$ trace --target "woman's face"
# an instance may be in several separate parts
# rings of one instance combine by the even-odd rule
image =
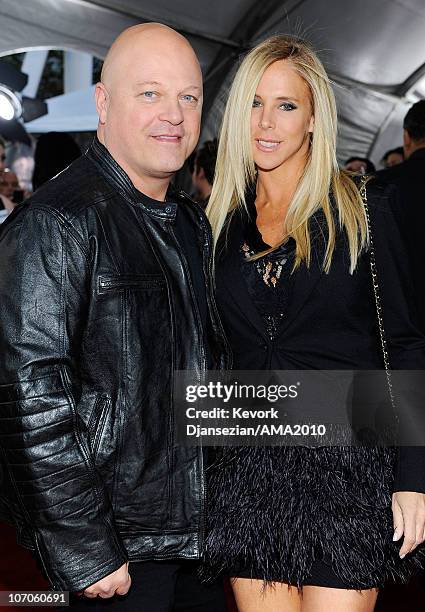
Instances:
[[[305,163],[309,146],[310,134],[313,130],[314,120],[312,113],[308,86],[304,80],[294,69],[289,60],[278,60],[266,69],[257,88],[253,104],[251,119],[252,152],[255,164],[259,169],[268,171],[273,170],[291,161],[295,162],[294,167],[299,165],[303,167]]]

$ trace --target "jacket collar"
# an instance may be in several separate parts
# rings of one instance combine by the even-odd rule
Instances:
[[[153,199],[136,189],[128,175],[115,160],[104,145],[95,136],[90,147],[86,153],[87,157],[95,164],[102,174],[107,182],[116,190],[132,205],[141,208],[150,215],[161,219],[170,220],[174,220],[177,212],[177,205],[175,202],[186,195],[181,192],[176,192],[170,187],[167,193],[165,202],[161,202]]]
[[[409,161],[415,159],[425,159],[425,148],[422,147],[422,148],[415,150],[410,156],[408,160]]]
[[[224,237],[220,244],[218,257],[222,271],[221,276],[229,294],[240,310],[242,316],[268,341],[267,334],[263,320],[250,295],[240,269],[242,262],[240,254],[240,247],[245,238],[245,231],[248,224],[252,223],[255,213],[252,209],[252,201],[247,198],[248,216],[245,209],[237,210],[232,217],[228,227],[227,242]],[[326,249],[326,238],[323,230],[325,226],[325,219],[323,211],[319,210],[312,217],[310,221],[312,249],[311,265],[307,268],[304,262],[296,272],[287,313],[285,315],[285,321],[281,327],[279,337],[281,338],[288,328],[295,320],[299,312],[307,301],[323,274],[323,261]]]

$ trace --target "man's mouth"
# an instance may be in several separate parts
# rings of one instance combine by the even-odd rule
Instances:
[[[181,135],[163,134],[158,134],[160,135],[155,135],[152,137],[161,142],[178,143],[181,141],[182,137]]]

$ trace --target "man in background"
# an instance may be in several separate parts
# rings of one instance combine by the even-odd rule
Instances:
[[[403,163],[405,159],[403,147],[396,147],[396,148],[388,150],[384,155],[381,162],[384,168],[390,168],[397,165]]]
[[[7,185],[4,185],[3,180],[3,175],[6,168],[6,143],[0,135],[0,223],[4,220],[7,215],[13,210],[14,206],[14,202],[12,202],[11,198],[6,195],[5,191],[7,191]],[[9,177],[6,177],[6,183]],[[18,187],[19,190],[19,184]]]
[[[34,191],[67,167],[74,161],[80,157],[81,151],[78,145],[70,134],[63,132],[48,132],[38,137],[34,154],[34,168],[32,178],[32,186]]]
[[[0,135],[0,173],[5,169],[6,165],[6,143],[2,137]]]
[[[404,240],[409,261],[415,295],[412,300],[422,332],[425,333],[425,255],[424,242],[425,212],[425,100],[421,100],[413,105],[406,114],[403,124],[403,144],[405,159],[403,163],[377,173],[377,177],[383,181],[397,185],[399,194],[398,203],[394,211]]]
[[[216,139],[205,142],[194,154],[193,167],[191,170],[192,182],[195,189],[194,199],[200,203],[203,208],[206,208],[212,188],[214,177],[218,145]]]
[[[13,201],[16,204],[21,202],[16,200],[16,193],[21,191],[18,177],[15,172],[8,168],[5,168],[0,174],[0,194]]]

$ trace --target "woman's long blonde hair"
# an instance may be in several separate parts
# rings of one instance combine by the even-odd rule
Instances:
[[[350,176],[339,169],[336,157],[337,116],[335,98],[326,71],[316,55],[305,41],[288,35],[276,35],[265,40],[250,51],[239,68],[231,87],[222,122],[214,182],[207,210],[216,244],[230,212],[241,206],[245,206],[245,194],[247,186],[255,183],[256,173],[251,146],[251,119],[252,105],[257,87],[266,68],[276,61],[287,59],[309,87],[314,118],[314,130],[304,171],[288,209],[283,240],[292,235],[296,242],[295,268],[303,261],[309,266],[311,257],[311,241],[308,221],[317,210],[322,209],[328,226],[327,246],[323,266],[325,271],[329,270],[335,245],[336,231],[330,196],[332,192],[338,213],[339,226],[346,231],[350,255],[350,272],[354,271],[360,253],[368,241],[367,223],[363,203],[357,187]]]

